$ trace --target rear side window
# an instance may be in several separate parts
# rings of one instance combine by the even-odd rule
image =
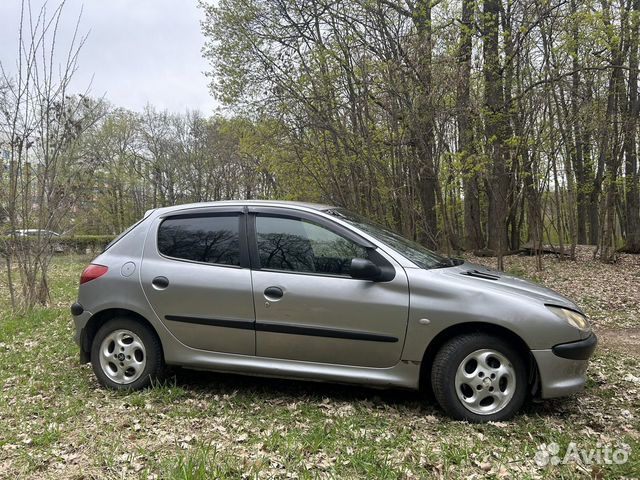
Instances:
[[[185,260],[216,264],[240,266],[239,215],[217,216],[184,216],[170,217],[164,220],[158,229],[158,248],[161,254],[166,256]]]

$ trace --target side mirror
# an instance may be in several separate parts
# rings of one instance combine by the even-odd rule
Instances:
[[[375,281],[381,278],[382,272],[381,268],[375,264],[371,260],[360,258],[355,258],[351,260],[350,273],[350,277],[358,279]]]

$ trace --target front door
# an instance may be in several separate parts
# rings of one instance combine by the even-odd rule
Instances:
[[[141,269],[142,286],[151,306],[158,317],[178,340],[189,347],[211,351],[255,355],[254,311],[251,284],[251,276],[247,254],[245,228],[245,215],[242,210],[236,211],[213,209],[207,212],[171,214],[158,219],[152,227],[146,241]]]
[[[359,242],[344,235],[344,227],[332,227],[330,220],[307,214],[299,216],[288,211],[254,208],[255,213],[249,218],[252,234],[249,240],[249,247],[252,252],[252,275],[256,322],[256,355],[261,356],[323,363],[375,367],[391,367],[400,360],[407,326],[409,297],[407,280],[403,269],[382,252],[374,251],[366,241]],[[352,258],[369,258],[395,268],[395,275],[391,281],[376,282],[351,278],[348,273]]]

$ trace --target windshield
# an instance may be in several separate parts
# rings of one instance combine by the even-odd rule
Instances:
[[[403,237],[386,228],[371,221],[360,215],[341,208],[329,210],[326,213],[336,216],[369,234],[392,248],[420,267],[426,269],[449,267],[457,263],[453,260],[442,256],[424,247],[418,243]]]

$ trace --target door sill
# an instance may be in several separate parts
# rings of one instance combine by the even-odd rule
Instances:
[[[383,388],[402,388],[414,390],[419,388],[420,362],[399,361],[395,366],[383,368],[331,364],[253,356],[203,351],[186,347],[173,352],[171,356],[167,355],[166,363],[191,369],[228,373],[243,374],[266,377],[288,379],[300,379],[324,382],[352,384]]]

